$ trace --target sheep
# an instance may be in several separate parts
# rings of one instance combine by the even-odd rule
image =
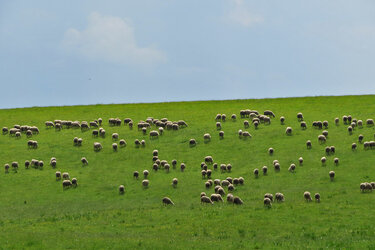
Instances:
[[[234,191],[235,189],[236,188],[232,185],[234,184],[229,184],[228,187],[228,191]]]
[[[103,148],[102,147],[101,143],[97,142],[94,142],[93,147],[94,147],[94,151],[98,152],[99,151]]]
[[[226,168],[228,172],[231,172],[232,166],[231,164],[227,164]]]
[[[196,140],[194,139],[190,139],[189,142],[190,147],[191,146],[195,146],[196,144]]]
[[[367,142],[367,141],[363,143],[364,147],[364,149],[369,149],[370,147],[370,142]]]
[[[119,146],[122,147],[126,147],[127,144],[125,140],[123,139],[122,138],[119,142]]]
[[[334,171],[330,171],[329,174],[329,178],[330,176],[331,181],[333,181],[335,176],[335,172]]]
[[[234,202],[234,198],[233,194],[229,193],[228,192],[226,199],[228,203],[233,203]]]
[[[303,115],[300,111],[298,114],[297,112],[297,117],[298,121],[303,121],[304,117],[303,119]]]
[[[211,156],[206,156],[204,159],[205,163],[209,164],[213,164],[213,157]]]
[[[92,133],[93,138],[94,137],[98,137],[99,135],[99,130],[93,130]]]
[[[145,188],[147,188],[149,184],[149,180],[146,180],[146,179],[142,181],[142,186]]]
[[[121,194],[121,195],[125,193],[125,189],[124,185],[120,185],[118,189],[119,189],[119,194]]]
[[[326,157],[322,157],[321,160],[322,165],[325,165],[326,161]]]
[[[321,144],[326,142],[326,137],[323,135],[319,135],[318,138],[319,143]]]
[[[320,202],[320,197],[321,197],[319,193],[315,193],[314,197],[316,202],[320,203],[318,202]],[[338,119],[338,118],[337,117],[337,119]]]
[[[221,183],[220,179],[215,179],[214,182],[215,185],[217,186],[221,184]]]
[[[372,119],[367,119],[366,121],[366,125],[369,126],[374,126],[374,120]]]
[[[25,162],[25,169],[28,169],[30,166],[30,162],[31,161],[27,160]]]
[[[77,179],[76,178],[72,178],[71,182],[73,187],[77,187],[78,185]]]
[[[33,134],[31,130],[27,130],[26,132],[26,136],[29,138],[32,137]]]
[[[249,127],[249,122],[246,120],[243,122],[245,129]]]
[[[152,168],[155,172],[158,171],[159,168],[157,164],[155,163],[154,163]]]
[[[285,118],[286,117],[282,116],[280,118],[280,123],[283,125],[285,122]]]
[[[335,125],[338,126],[339,124],[339,118],[336,117],[334,121],[335,121]]]
[[[358,126],[358,127],[362,128],[363,126],[363,121],[362,120],[358,120],[357,124]]]
[[[178,126],[185,127],[189,126],[188,125],[185,121],[181,120],[180,120],[177,122]],[[224,119],[225,121],[225,118]]]
[[[231,177],[227,177],[225,180],[229,182],[228,185],[233,183],[233,179]]]
[[[329,146],[328,145],[325,149],[326,154],[329,155],[331,151]]]
[[[64,189],[68,188],[72,186],[72,182],[69,180],[64,180],[62,183],[63,189]]]
[[[298,162],[299,160],[299,165],[302,166],[303,164],[303,158],[301,157],[299,157]]]
[[[217,130],[221,130],[222,126],[221,128],[221,123],[220,122],[216,122],[216,126]]]
[[[143,135],[146,135],[147,131],[147,128],[146,127],[142,127],[142,131]],[[151,136],[151,135],[150,134],[150,136]]]
[[[253,170],[253,175],[254,173],[255,178],[258,178],[259,174],[259,170],[257,168]]]
[[[49,128],[54,127],[54,123],[51,121],[46,121],[45,124],[46,127]]]
[[[239,183],[239,179],[237,178],[233,178],[233,183],[234,185],[238,185]]]
[[[61,180],[61,172],[60,171],[56,171],[55,174],[56,180]]]
[[[203,137],[203,139],[207,142],[211,140],[211,135],[209,133],[205,133]]]
[[[275,196],[275,200],[278,202],[283,202],[284,200],[284,195],[281,193],[276,193]]]
[[[212,172],[212,170],[208,169],[209,170],[205,170],[207,171],[206,176],[207,174],[207,178],[211,178]]]
[[[351,126],[350,125],[347,129],[349,134],[351,135],[353,131],[353,127]]]
[[[334,164],[337,166],[339,163],[339,158],[334,158]]]
[[[361,192],[365,192],[366,188],[366,183],[362,183],[361,182],[360,187]]]
[[[224,131],[220,131],[219,134],[220,139],[224,139]]]
[[[62,172],[62,177],[65,181],[66,180],[70,179],[69,174],[68,172],[64,172],[63,174]]]
[[[210,198],[211,198],[211,201],[216,202],[218,202],[223,201],[222,196],[219,194],[212,194]]]
[[[238,132],[239,137],[241,138],[243,133],[244,132],[240,129]]]
[[[363,143],[362,142],[364,138],[364,137],[361,133],[358,137],[358,138],[359,143]]]
[[[217,190],[217,193],[223,196],[225,195],[225,192],[223,188],[221,187],[220,186]]]
[[[99,134],[103,139],[105,137],[106,133],[107,132],[103,129],[99,130]]]
[[[285,133],[286,131],[286,135],[292,135],[292,128],[291,127],[287,127]]]
[[[237,118],[238,117],[234,114],[232,114],[231,117],[232,121],[235,121]]]
[[[119,134],[117,133],[113,133],[112,136],[112,140],[118,140],[119,136]]]
[[[168,197],[164,197],[162,200],[163,205],[174,205],[173,201]]]
[[[43,161],[39,161],[38,163],[38,167],[41,168],[43,168],[44,164],[44,162]]]
[[[269,115],[267,116],[275,117],[275,114],[270,110],[265,110],[264,113],[264,115]]]
[[[213,165],[214,170],[217,170],[218,166],[217,162],[216,164],[215,162]]]
[[[145,170],[143,171],[144,179],[147,179],[149,174],[149,171],[147,170]]]
[[[90,121],[89,123],[90,127],[97,128],[98,127],[98,123],[94,121]]]
[[[280,165],[277,161],[274,165],[275,172],[276,170],[277,172],[280,171]]]
[[[205,196],[201,196],[201,203],[206,203],[213,204],[213,203],[209,197]]]
[[[306,122],[302,121],[300,124],[300,125],[303,130],[307,128],[307,126]]]
[[[324,130],[322,133],[322,135],[324,135],[327,139],[328,135],[328,131]]]
[[[118,148],[118,144],[117,143],[113,143],[112,145],[113,151],[115,151],[116,152]]]
[[[266,167],[268,166],[263,166],[262,169],[263,175],[267,175],[268,168]]]
[[[233,203],[237,205],[242,205],[243,203],[243,201],[239,198],[241,197],[235,196],[233,199]]]
[[[10,130],[6,127],[3,127],[2,130],[3,135],[8,133],[9,131]]]
[[[306,191],[305,191],[303,195],[305,200],[308,202],[312,200],[310,192]]]
[[[328,129],[328,125],[329,125],[328,121],[324,120],[326,121],[323,121],[322,125],[326,128],[324,129]]]
[[[375,182],[371,182],[370,185],[371,183],[372,189],[375,189]]]
[[[272,205],[271,200],[268,198],[264,198],[263,202],[265,207],[266,207],[270,208]]]
[[[88,165],[88,159],[87,161],[86,157],[82,157],[81,160],[81,161],[83,165]]]
[[[149,136],[150,134],[150,138],[155,138],[156,136],[156,139],[159,135],[159,132],[154,130],[152,130],[151,132],[150,130]]]
[[[29,140],[27,143],[29,148],[33,148],[34,149],[38,148],[38,142],[37,141]]]
[[[133,174],[133,178],[138,179],[139,175],[139,172],[138,171],[134,171]]]
[[[205,192],[201,192],[200,197],[207,196]]]
[[[268,151],[269,155],[273,155],[274,151],[274,149],[272,147],[268,149]]]
[[[243,133],[242,131],[242,135],[245,139],[248,138],[252,138],[252,136],[248,131],[244,131]]]
[[[8,173],[10,167],[9,164],[6,164],[4,165],[5,173]]]
[[[344,115],[342,118],[344,124],[347,124],[348,120],[348,116]]]
[[[181,172],[183,172],[185,170],[186,166],[184,163],[181,163],[180,166]]]
[[[169,164],[165,164],[164,167],[167,173],[168,171],[169,173],[170,167],[170,165]]]
[[[141,143],[140,142],[138,139],[134,139],[136,140],[134,141],[135,147],[139,147]]]
[[[240,185],[243,185],[244,183],[244,178],[243,177],[239,177],[238,180]]]
[[[288,169],[290,172],[294,172],[296,168],[296,165],[292,163]]]
[[[310,140],[307,140],[306,144],[307,148],[307,149],[311,149],[312,148],[312,144]]]
[[[215,120],[221,120],[221,114],[217,114],[215,118]]]
[[[207,173],[206,170],[202,170],[201,172],[202,178],[205,178]]]
[[[372,188],[373,189],[371,184],[367,182],[366,181],[365,186],[366,190],[372,192]]]
[[[52,160],[50,162],[51,167],[54,168],[56,167],[57,163],[56,159]]]
[[[226,165],[224,164],[220,164],[220,168],[221,172],[225,172],[227,169]]]

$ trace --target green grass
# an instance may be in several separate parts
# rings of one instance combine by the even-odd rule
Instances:
[[[26,248],[30,249],[77,248],[100,249],[132,249],[137,248],[160,249],[175,248],[179,249],[248,248],[260,249],[279,248],[375,248],[375,193],[360,193],[359,184],[365,181],[375,181],[375,156],[372,150],[365,151],[360,144],[356,152],[351,151],[351,144],[357,140],[359,134],[363,134],[366,140],[373,140],[375,128],[365,126],[361,129],[355,129],[353,135],[347,135],[347,126],[342,124],[341,117],[349,114],[358,119],[375,118],[375,96],[344,96],[274,99],[165,103],[32,108],[0,110],[0,126],[11,127],[15,124],[37,125],[42,132],[32,138],[40,143],[37,150],[27,149],[27,139],[25,135],[19,140],[4,134],[0,136],[0,165],[17,161],[21,164],[18,173],[0,171],[0,249]],[[234,191],[244,202],[244,206],[235,206],[228,204],[200,205],[199,194],[203,191],[212,194],[213,188],[206,190],[200,174],[200,164],[206,155],[212,155],[216,163],[232,163],[232,173],[213,172],[212,179],[244,176],[245,184]],[[132,118],[134,122],[145,119],[149,116],[174,120],[184,119],[190,126],[176,131],[167,131],[159,139],[151,140],[136,129],[130,130],[127,126],[109,127],[107,121],[109,117]],[[58,119],[89,121],[102,116],[107,134],[107,138],[92,138],[91,133],[72,129],[65,129],[59,132],[44,127],[44,121]],[[248,140],[238,139],[237,131],[243,128],[243,119],[239,118],[239,110],[247,108],[261,111],[268,109],[273,110],[276,116],[271,125],[260,125],[256,131],[253,126],[247,130],[254,136]],[[186,163],[186,172],[171,169],[170,173],[152,171],[152,152],[158,148],[160,159],[173,160]],[[55,170],[66,171],[78,179],[79,188],[63,191],[61,182],[55,180]],[[311,127],[313,120],[329,120],[329,135],[326,145],[318,145],[317,137],[322,131]],[[230,119],[222,123],[226,138],[220,141],[214,118],[217,113],[237,114],[238,118],[234,123]],[[286,198],[284,203],[274,203],[270,210],[263,207],[263,194],[282,192]],[[132,174],[136,169],[140,172],[145,169],[150,171],[150,187],[143,190],[140,180],[133,179]],[[41,160],[47,163],[43,170],[25,169],[22,163],[33,158]],[[129,144],[113,153],[111,135],[115,131]],[[307,190],[313,193],[320,192],[322,203],[305,202],[302,193]],[[328,145],[336,146],[336,155],[328,157],[326,166],[322,167],[319,159],[325,155],[324,148]],[[254,168],[260,168],[265,165],[269,167],[269,174],[255,179],[252,173]],[[297,112],[303,112],[308,128],[302,131],[296,118]],[[160,199],[165,196],[171,197],[175,204],[172,208],[163,206]],[[135,148],[133,143],[136,138],[146,140],[146,148]],[[83,147],[74,147],[72,141],[75,136],[84,138]],[[93,141],[102,142],[104,149],[96,154],[93,150]],[[272,162],[276,158],[281,162],[281,172],[273,171]],[[57,157],[57,169],[52,169],[48,164],[50,157]],[[202,135],[207,132],[212,135],[212,142],[204,144]],[[288,125],[294,128],[293,136],[285,136],[285,129]],[[188,144],[190,137],[198,140],[198,146],[191,148]],[[79,159],[85,155],[90,164],[83,168]],[[287,171],[291,163],[296,163],[297,167],[295,174]],[[336,172],[335,180],[331,183],[328,173],[331,169]],[[174,177],[178,177],[179,183],[175,190],[170,183]],[[124,195],[118,195],[118,187],[122,183],[126,190]],[[314,143],[311,150],[306,149],[305,142],[309,139]],[[275,150],[274,156],[269,156],[266,150],[272,146]],[[340,166],[334,166],[333,157],[340,157]],[[280,125],[279,116],[286,116],[285,125]],[[334,126],[334,117],[340,117],[340,126]],[[300,156],[304,157],[304,164],[300,167],[297,163]]]

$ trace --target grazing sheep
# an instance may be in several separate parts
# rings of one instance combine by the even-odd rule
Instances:
[[[26,132],[26,136],[29,138],[32,137],[33,134],[31,130],[27,130]]]
[[[266,167],[268,166],[263,166],[262,169],[263,175],[267,175],[268,168]]]
[[[52,168],[55,168],[57,164],[57,163],[56,159],[54,159],[50,161],[50,166],[51,164]]]
[[[147,188],[149,184],[149,180],[143,180],[142,182],[142,186],[146,188],[146,186]]]
[[[247,138],[252,138],[251,134],[247,131],[243,131],[245,132],[242,132],[242,136],[246,139]]]
[[[307,126],[306,122],[302,121],[300,124],[300,125],[303,130],[307,128]]]
[[[211,198],[211,201],[216,202],[218,202],[223,201],[222,196],[219,194],[212,194],[210,198]]]
[[[119,136],[119,134],[117,133],[113,133],[112,136],[112,140],[118,140]]]
[[[324,130],[322,133],[322,135],[324,135],[327,139],[328,135],[328,131]]]
[[[94,137],[98,137],[99,135],[99,131],[97,130],[93,130],[92,133],[93,138]]]
[[[335,147],[336,146],[330,146],[330,152],[331,154],[335,154],[335,150],[336,152]]]
[[[38,142],[37,141],[29,140],[27,143],[29,148],[33,148],[34,149],[38,148]]]
[[[339,124],[339,118],[335,118],[334,122],[335,120],[335,125],[338,126]]]
[[[283,116],[281,116],[280,119],[280,123],[283,125],[285,121],[285,117]]]
[[[154,156],[158,156],[158,150],[155,149],[155,151],[154,149],[152,155]]]
[[[306,143],[307,149],[311,149],[312,148],[312,144],[310,140],[309,139]]]
[[[324,129],[328,129],[328,125],[329,125],[328,121],[323,121],[322,125],[326,128]]]
[[[226,169],[228,172],[231,172],[232,166],[231,164],[227,164]]]
[[[326,137],[323,135],[319,135],[318,138],[319,143],[321,144],[326,142]]]
[[[285,133],[286,131],[286,135],[292,135],[292,128],[291,127],[287,127]]]
[[[237,196],[236,195],[233,199],[233,203],[237,205],[242,205],[243,203],[243,201]]]
[[[221,120],[221,114],[217,114],[215,118],[215,120]]]
[[[41,168],[43,168],[44,164],[44,162],[43,161],[39,161],[38,163],[38,167]]]
[[[224,139],[224,131],[220,131],[219,134],[220,139]]]
[[[351,135],[353,131],[353,127],[351,126],[350,125],[347,129],[350,135]]]
[[[177,164],[177,160],[175,159],[174,158],[171,162],[173,168],[175,169]]]
[[[347,124],[348,120],[348,116],[344,115],[342,118],[344,124]]]
[[[357,144],[356,143],[352,143],[352,147],[351,145],[352,150],[356,150],[357,148]]]
[[[362,183],[361,182],[360,187],[361,192],[365,192],[366,190],[366,183]]]
[[[205,163],[209,164],[213,164],[213,157],[211,156],[206,156],[204,159]]]
[[[231,116],[232,121],[235,121],[237,117],[235,116],[237,115],[233,114]]]
[[[10,167],[9,164],[6,164],[4,165],[5,173],[8,173]]]
[[[209,197],[205,196],[201,196],[201,203],[206,203],[213,204],[213,203]]]
[[[181,171],[183,172],[185,170],[186,166],[184,163],[181,163],[180,166]]]
[[[163,205],[174,205],[173,201],[168,197],[164,197],[162,200]]]
[[[363,121],[362,120],[358,120],[357,124],[358,126],[358,127],[362,128],[363,126]]]
[[[60,171],[56,171],[55,174],[56,180],[61,180],[61,172]]]
[[[30,166],[30,161],[26,160],[25,163],[25,169],[28,169]]]
[[[305,200],[308,202],[312,200],[310,192],[306,191],[305,191],[303,195]]]
[[[220,122],[216,122],[216,126],[217,130],[221,130],[222,126],[221,128],[221,123]]]
[[[273,148],[269,148],[268,151],[269,155],[273,155],[274,151],[274,149]]]
[[[159,168],[157,164],[155,163],[154,163],[152,168],[153,168],[154,171],[158,171]]]
[[[220,168],[221,172],[225,172],[227,169],[226,165],[224,164],[220,164]]]
[[[217,162],[216,164],[215,162],[213,165],[214,170],[217,170],[218,166]]]
[[[362,142],[364,138],[364,137],[361,133],[358,137],[358,138],[359,143],[363,143]]]
[[[117,143],[113,143],[112,145],[113,151],[115,151],[116,152],[118,148],[118,144]]]
[[[337,166],[339,163],[339,158],[334,158],[334,164]]]
[[[223,188],[221,187],[220,186],[217,190],[217,193],[223,196],[225,195],[225,192]]]
[[[103,139],[105,137],[106,133],[107,132],[103,129],[99,130],[99,134]]]
[[[315,196],[315,201],[319,203],[320,201],[320,194],[319,193],[315,193],[314,198]],[[338,118],[337,117],[337,119],[338,119]]]
[[[9,131],[10,130],[6,127],[3,127],[2,130],[3,135],[8,133]]]
[[[201,192],[200,197],[207,196],[205,192]]]
[[[70,179],[69,174],[70,173],[65,172],[63,174],[62,172],[62,177],[65,181],[66,180]]]
[[[146,135],[147,131],[147,128],[146,127],[142,127],[142,131],[143,135]]]
[[[69,180],[64,180],[62,183],[63,189],[70,188],[72,186],[72,182]]]
[[[277,161],[274,165],[275,172],[276,170],[277,172],[280,171],[280,165]]]
[[[322,165],[325,165],[326,161],[326,157],[322,157],[321,159]]]
[[[272,206],[272,203],[270,199],[268,198],[264,198],[264,202],[263,200],[264,206],[271,208],[270,207]]]
[[[291,172],[294,172],[296,168],[296,165],[295,164],[291,164],[289,168],[287,169]]]
[[[88,165],[88,160],[84,157],[83,158],[82,156],[81,161],[83,165]]]
[[[233,183],[234,185],[238,185],[239,183],[239,179],[237,178],[233,178]]]
[[[18,162],[12,162],[12,164],[11,165],[14,171],[17,172],[19,166]]]
[[[235,190],[235,186],[234,188],[233,184],[229,184],[228,187],[228,191],[232,191],[231,192]]]
[[[151,130],[149,134],[151,138],[155,138],[156,136],[156,139],[159,135],[159,132],[154,130],[152,130],[152,132]]]
[[[335,172],[334,171],[330,171],[329,174],[331,181],[333,181],[335,176]]]
[[[375,189],[375,182],[371,182],[370,185],[371,183],[372,189]]]
[[[206,170],[202,170],[201,172],[202,178],[205,178],[207,173]]]
[[[209,170],[205,170],[207,171],[206,176],[207,174],[207,178],[211,178],[212,172],[212,170],[208,169]]]
[[[264,115],[269,115],[267,116],[275,117],[274,113],[270,110],[265,110],[264,113]]]
[[[326,154],[329,155],[331,150],[330,151],[330,147],[328,145],[325,149]]]
[[[195,146],[196,144],[196,140],[194,139],[190,139],[189,142],[190,147],[191,146]]]
[[[141,143],[140,142],[138,139],[135,139],[134,144],[135,142],[135,147],[139,147]]]
[[[369,126],[374,126],[374,120],[372,119],[367,119],[366,121],[366,125]]]
[[[71,183],[72,181],[72,186],[75,187],[79,186],[78,185],[77,179],[76,178],[72,178]]]
[[[119,146],[122,147],[126,147],[127,144],[125,140],[123,139],[122,138],[119,142]]]
[[[226,199],[228,203],[233,203],[234,202],[234,198],[233,194],[229,193],[228,192]]]
[[[164,167],[164,169],[167,171],[165,172],[169,172],[170,168],[170,165],[169,164],[165,164]]]
[[[143,171],[144,179],[148,179],[147,178],[149,174],[149,171],[147,170],[145,170]]]
[[[120,185],[119,188],[119,194],[124,194],[125,190],[125,189],[124,185]]]
[[[259,170],[257,169],[258,168],[254,169],[253,173],[254,173],[255,178],[258,178],[259,174]]]
[[[139,172],[138,171],[134,171],[133,173],[133,177],[137,179],[138,179],[139,176]]]
[[[284,195],[281,193],[276,193],[275,196],[275,200],[278,202],[283,202],[284,200]]]
[[[203,137],[203,138],[206,142],[211,140],[211,135],[209,133],[205,133]]]
[[[373,189],[371,184],[367,182],[365,183],[366,189],[366,190],[372,192],[372,188]]]
[[[49,128],[54,127],[54,123],[51,121],[46,121],[45,124],[46,127]]]
[[[243,185],[244,183],[244,178],[243,177],[239,177],[238,180],[240,185]]]
[[[101,150],[102,149],[102,145],[98,142],[94,142],[93,147],[94,147],[94,151],[96,151],[96,152]]]
[[[303,158],[301,157],[299,157],[299,165],[302,166],[303,164]]]
[[[244,124],[245,129],[249,127],[249,122],[246,120],[243,122]]]
[[[297,117],[298,121],[303,121],[304,117],[303,119],[303,115],[300,111],[298,114],[297,112]]]

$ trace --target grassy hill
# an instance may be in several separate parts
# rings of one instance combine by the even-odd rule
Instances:
[[[375,127],[355,128],[353,134],[349,135],[341,117],[346,114],[364,120],[375,117],[375,96],[344,96],[339,97],[320,97],[273,99],[191,102],[32,108],[0,110],[0,127],[11,127],[15,124],[39,126],[40,134],[30,138],[38,141],[39,149],[28,149],[27,144],[28,139],[24,133],[19,140],[6,134],[0,136],[0,165],[18,160],[20,166],[18,172],[0,173],[0,249],[26,248],[30,249],[77,248],[102,249],[147,248],[151,249],[184,248],[212,249],[217,248],[352,248],[375,248],[375,192],[361,193],[359,187],[360,182],[375,181],[375,150],[365,150],[360,143],[356,151],[351,151],[351,144],[358,141],[358,135],[363,133],[365,141],[373,140]],[[200,163],[210,154],[218,164],[229,163],[234,167],[229,174],[214,170],[211,178],[244,177],[246,184],[237,186],[233,194],[240,197],[245,203],[241,206],[225,203],[210,205],[201,205],[200,192],[214,193],[213,187],[206,189],[201,174]],[[177,131],[168,130],[158,139],[151,140],[136,128],[137,122],[150,116],[159,119],[166,117],[171,121],[184,120],[190,125]],[[45,129],[44,121],[56,119],[90,121],[100,117],[104,119],[102,127],[108,132],[105,138],[93,138],[91,131],[83,132],[78,129]],[[272,110],[276,116],[270,125],[260,125],[256,131],[252,125],[248,130],[252,135],[251,140],[240,139],[237,133],[239,129],[245,130],[239,114],[240,109]],[[163,170],[152,171],[152,152],[158,148],[160,160],[177,159],[177,167],[183,161],[186,165],[185,171],[181,172],[178,167],[167,173]],[[54,173],[58,170],[78,179],[78,187],[63,191],[61,181],[56,181]],[[217,113],[236,114],[238,120],[222,122],[225,138],[220,141],[214,119]],[[319,145],[317,138],[322,131],[311,126],[314,120],[329,121],[327,144]],[[268,193],[282,192],[286,202],[274,203],[270,209],[263,207],[263,195]],[[132,130],[127,126],[108,126],[109,117],[132,118],[135,126]],[[114,131],[127,141],[127,146],[114,152],[111,147],[112,142],[111,135]],[[146,190],[141,184],[143,177],[137,180],[132,177],[134,170],[141,172],[149,169],[150,186]],[[44,160],[44,169],[25,169],[24,162],[32,159]],[[321,194],[321,202],[306,202],[303,197],[304,191]],[[326,165],[322,166],[320,158],[326,156],[324,148],[333,144],[336,148],[336,154],[328,156]],[[268,166],[268,175],[254,178],[253,169]],[[306,130],[302,130],[296,116],[297,112],[302,112],[308,125]],[[164,196],[170,197],[176,206],[163,206],[161,201]],[[75,136],[83,138],[83,144],[80,148],[72,145]],[[275,172],[271,163],[276,159],[281,163],[281,172]],[[134,139],[146,140],[146,146],[138,148],[134,146]],[[99,152],[94,152],[92,144],[96,141],[102,143],[103,149]],[[51,156],[57,158],[56,170],[48,165]],[[211,133],[212,141],[204,144],[203,133]],[[285,130],[287,126],[293,127],[293,136],[286,136]],[[297,167],[295,173],[288,172],[290,163],[296,163]],[[189,138],[197,139],[197,147],[189,147]],[[81,166],[80,157],[87,157],[89,166]],[[172,188],[171,181],[176,177],[180,181],[177,188]],[[333,169],[337,176],[332,182],[327,173]],[[121,184],[125,186],[125,195],[119,195],[118,188]],[[279,116],[286,116],[285,125],[280,125]],[[312,140],[312,149],[306,149],[306,140]],[[334,157],[340,158],[340,164],[336,167],[333,162]],[[303,167],[298,165],[298,157],[304,157]],[[276,151],[271,157],[267,151],[272,146]],[[334,117],[340,117],[340,124],[335,126]]]

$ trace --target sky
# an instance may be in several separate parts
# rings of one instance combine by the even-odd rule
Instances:
[[[70,0],[59,1],[41,0],[26,1],[16,0],[12,1],[0,0],[0,108],[94,104],[181,101],[287,97],[302,96],[375,94],[375,1],[369,0],[350,1],[346,0],[287,1],[273,0],[262,1],[232,0],[132,0],[82,1]]]

